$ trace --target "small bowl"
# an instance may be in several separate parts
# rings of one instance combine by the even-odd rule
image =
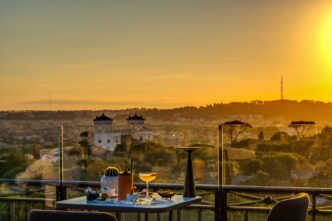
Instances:
[[[94,200],[98,198],[99,196],[99,194],[97,193],[88,193],[87,195],[86,193],[87,199],[88,200]]]
[[[164,199],[171,199],[175,194],[175,192],[169,191],[161,191],[157,193]]]

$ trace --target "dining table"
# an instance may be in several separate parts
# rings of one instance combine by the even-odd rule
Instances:
[[[145,221],[148,221],[150,213],[157,213],[157,220],[160,221],[161,219],[160,213],[169,212],[169,221],[173,220],[173,210],[180,210],[192,204],[198,203],[202,200],[200,196],[189,197],[185,197],[182,195],[176,195],[169,199],[157,199],[152,201],[148,205],[141,202],[135,202],[124,200],[119,200],[115,198],[109,198],[105,200],[96,199],[94,200],[87,200],[87,197],[85,196],[64,200],[56,202],[56,209],[67,209],[90,210],[94,210],[108,212],[115,212],[118,220],[121,221],[123,213],[138,213],[137,219],[141,221],[141,215],[143,212]]]

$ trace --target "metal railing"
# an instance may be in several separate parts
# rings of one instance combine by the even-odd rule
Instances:
[[[242,214],[241,220],[246,221],[250,221],[250,214],[263,213],[267,214],[273,205],[279,201],[291,197],[295,194],[302,192],[307,192],[311,198],[309,213],[311,221],[319,221],[318,216],[328,216],[327,220],[332,219],[332,205],[321,205],[318,201],[323,199],[332,200],[332,188],[318,188],[296,187],[272,187],[250,186],[225,185],[218,188],[218,185],[200,184],[196,186],[198,193],[205,196],[209,195],[208,200],[203,198],[202,203],[192,205],[184,210],[194,210],[198,213],[195,216],[198,221],[203,220],[203,211],[209,210],[214,212],[214,220],[219,221],[228,221],[232,213],[237,212]],[[43,208],[47,207],[46,205],[50,203],[54,204],[56,200],[61,200],[67,198],[67,190],[74,189],[82,192],[87,186],[98,188],[100,184],[96,181],[64,181],[60,187],[58,180],[28,180],[6,179],[0,179],[0,184],[7,184],[11,186],[23,184],[31,186],[35,185],[42,186],[47,185],[54,186],[56,197],[51,199],[41,198],[35,198],[30,196],[31,190],[26,190],[27,195],[20,196],[20,198],[12,195],[0,196],[0,203],[5,203],[9,204],[8,209],[9,211],[7,220],[16,221],[17,205],[24,204],[25,218],[30,210],[37,204]],[[151,188],[156,189],[171,189],[179,191],[183,189],[183,185],[179,184],[150,184]],[[179,221],[182,219],[181,211],[177,211],[175,218]],[[144,184],[138,183],[135,185],[139,188],[144,188]],[[136,219],[141,220],[139,214]]]

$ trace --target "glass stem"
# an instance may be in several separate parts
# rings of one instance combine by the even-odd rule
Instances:
[[[149,182],[146,182],[147,191],[146,192],[146,199],[149,199]]]

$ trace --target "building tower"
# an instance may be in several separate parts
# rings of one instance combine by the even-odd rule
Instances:
[[[129,117],[127,119],[128,126],[133,129],[138,129],[138,130],[143,128],[145,119],[144,119],[141,114],[140,116],[136,114],[132,116],[130,114]]]
[[[130,114],[128,118],[127,117],[128,129],[128,136],[129,134],[132,139],[132,142],[143,142],[148,141],[153,139],[152,132],[150,129],[144,127],[145,120],[142,115],[138,115],[136,114],[132,116]]]
[[[283,76],[281,76],[280,89],[280,100],[284,100],[284,89],[283,80]]]
[[[100,115],[102,116],[97,116],[94,120],[94,143],[95,145],[112,151],[115,148],[116,144],[114,144],[113,134],[112,127],[112,123],[113,119],[108,117],[104,114]]]
[[[143,128],[145,119],[144,119],[142,115],[140,115],[140,116],[136,114],[132,116],[130,114],[129,117],[127,119],[128,127],[132,129],[136,129],[138,130]]]

